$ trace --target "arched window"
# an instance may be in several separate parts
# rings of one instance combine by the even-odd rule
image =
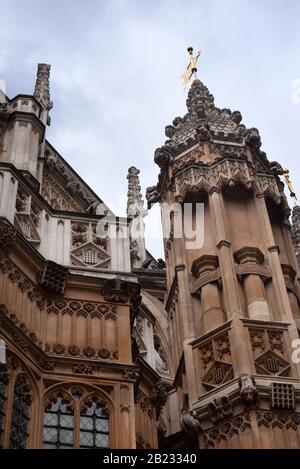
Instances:
[[[6,365],[0,365],[0,448],[21,449],[26,449],[29,432],[30,412],[32,400],[32,390],[28,380],[27,374],[23,370],[22,364],[17,358],[10,355]]]
[[[8,377],[6,369],[2,366],[0,369],[0,448],[4,447],[3,446],[3,441],[4,423],[6,408],[7,393]]]
[[[44,448],[53,449],[65,449],[73,447],[73,411],[68,402],[65,401],[62,396],[57,396],[55,400],[47,406],[44,416],[44,435],[43,440]]]
[[[28,435],[28,426],[30,418],[29,414],[31,402],[30,388],[27,381],[25,374],[19,374],[16,379],[14,388],[13,401],[11,424],[10,435],[10,440],[9,447],[12,449],[25,449],[27,441]]]
[[[87,449],[102,448],[109,448],[109,416],[104,401],[99,400],[97,393],[91,393],[79,386],[74,386],[70,389],[65,389],[53,394],[47,399],[44,414],[44,428],[43,447],[49,449],[72,448],[83,448]]]

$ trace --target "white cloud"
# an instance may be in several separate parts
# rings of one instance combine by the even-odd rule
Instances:
[[[135,0],[75,1],[16,0],[2,5],[1,16],[5,19],[0,34],[0,78],[5,80],[10,96],[20,92],[31,93],[34,85],[36,62],[51,62],[51,93],[54,104],[51,126],[48,130],[48,139],[108,205],[116,205],[119,195],[127,193],[127,168],[134,165],[140,169],[143,189],[156,183],[158,170],[153,161],[154,149],[164,143],[164,128],[174,117],[185,113],[185,100],[179,78],[186,64],[186,46],[190,44],[205,51],[199,62],[199,75],[214,95],[218,106],[241,110],[246,125],[258,127],[269,158],[290,167],[296,188],[300,182],[298,157],[300,146],[297,136],[299,124],[300,105],[291,101],[291,82],[300,77],[298,23],[300,4],[295,0],[252,1],[226,0],[164,0],[157,2]],[[148,247],[158,257],[162,256],[162,244],[149,240]],[[156,224],[161,223],[157,213]]]

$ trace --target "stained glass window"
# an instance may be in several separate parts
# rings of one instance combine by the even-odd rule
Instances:
[[[80,419],[80,448],[92,449],[93,448],[109,448],[109,419],[103,408],[101,408],[96,402],[92,402],[81,412]]]
[[[65,403],[61,397],[57,397],[56,401],[52,403],[51,407],[45,411],[44,418],[44,448],[53,449],[64,449],[73,448],[73,410]]]
[[[0,448],[2,448],[3,442],[4,421],[6,408],[7,391],[8,377],[5,369],[1,368],[0,369]]]
[[[28,430],[30,403],[30,397],[28,393],[28,384],[24,376],[25,375],[19,375],[16,380],[14,388],[13,403],[11,425],[10,438],[10,442],[9,447],[12,449],[22,449],[26,448],[26,446],[28,435]]]

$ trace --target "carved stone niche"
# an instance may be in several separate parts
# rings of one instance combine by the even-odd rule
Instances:
[[[200,297],[203,311],[202,319],[204,330],[206,332],[224,323],[224,314],[222,306],[220,287],[221,278],[220,274],[218,257],[211,255],[203,255],[193,261],[191,270],[193,274],[197,279],[194,283],[192,289],[192,294],[196,296]]]
[[[41,271],[39,283],[40,285],[52,293],[58,294],[62,295],[64,293],[66,278],[68,274],[68,269],[52,261],[48,260],[45,265],[44,269]]]
[[[271,319],[264,286],[264,282],[271,278],[271,273],[269,267],[262,265],[264,261],[264,255],[259,248],[253,247],[245,246],[234,253],[234,257],[237,263],[237,273],[244,286],[244,290],[247,303],[248,316],[252,319],[267,320]]]

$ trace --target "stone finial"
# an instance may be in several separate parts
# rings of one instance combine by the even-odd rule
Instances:
[[[128,195],[127,206],[127,215],[129,216],[144,215],[144,203],[142,199],[141,188],[140,184],[139,177],[140,170],[133,166],[128,169],[128,173],[127,177],[128,181],[128,192],[127,197]]]
[[[44,108],[46,112],[46,123],[50,126],[50,118],[47,113],[52,109],[54,103],[50,100],[49,81],[50,71],[51,65],[45,64],[38,64],[36,81],[34,93],[34,96],[40,103]]]
[[[136,268],[141,267],[146,258],[145,242],[144,237],[144,225],[143,218],[147,213],[144,207],[144,202],[142,198],[139,176],[140,171],[135,167],[131,166],[128,170],[127,180],[128,178],[128,185],[127,216],[132,218],[130,225],[130,254],[132,267]]]

